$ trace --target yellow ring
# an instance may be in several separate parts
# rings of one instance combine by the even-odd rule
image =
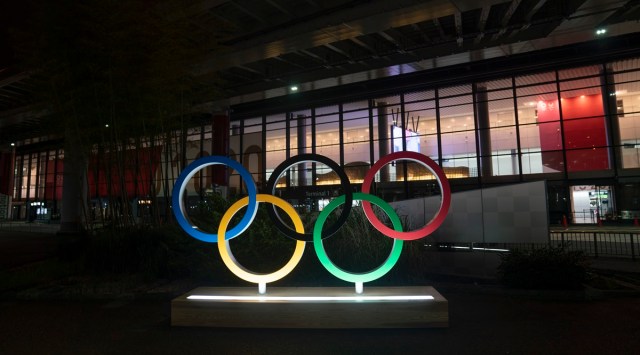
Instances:
[[[225,240],[226,229],[232,217],[243,207],[248,205],[249,197],[244,197],[232,205],[225,213],[222,218],[219,226],[217,243],[220,254],[225,264],[231,272],[240,278],[246,281],[260,284],[272,282],[281,279],[292,271],[302,258],[306,242],[298,240],[292,257],[281,269],[269,274],[256,274],[246,269],[237,262],[230,249],[228,240]],[[266,194],[256,194],[257,202],[267,202],[279,207],[288,214],[294,224],[296,232],[300,233],[304,233],[304,227],[301,218],[292,206],[284,200],[275,196]]]

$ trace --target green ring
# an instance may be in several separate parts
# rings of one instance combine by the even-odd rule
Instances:
[[[371,271],[363,273],[353,273],[345,271],[336,266],[329,258],[324,248],[321,236],[323,226],[330,213],[340,205],[345,203],[345,196],[343,195],[331,201],[322,211],[315,222],[313,233],[313,242],[314,248],[322,265],[332,274],[338,278],[350,282],[367,282],[375,280],[383,276],[394,267],[400,256],[403,244],[403,240],[394,238],[394,241],[391,252],[386,261],[377,268]],[[371,202],[381,208],[387,215],[390,219],[395,231],[402,231],[402,227],[400,219],[396,213],[390,205],[379,197],[369,194],[359,192],[353,194],[353,201],[358,200]]]

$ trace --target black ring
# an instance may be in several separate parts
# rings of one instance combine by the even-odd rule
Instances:
[[[341,214],[337,221],[322,232],[321,238],[325,239],[336,233],[346,221],[350,213],[352,207],[353,197],[350,181],[344,170],[334,161],[325,156],[317,154],[301,154],[287,159],[275,168],[268,181],[267,186],[267,190],[274,194],[277,181],[284,172],[295,164],[306,162],[318,162],[326,165],[336,172],[340,179],[344,191],[345,201]],[[275,206],[267,210],[276,227],[288,237],[297,240],[309,242],[313,242],[313,235],[312,231],[303,234],[295,231],[286,226],[280,218],[276,211]]]

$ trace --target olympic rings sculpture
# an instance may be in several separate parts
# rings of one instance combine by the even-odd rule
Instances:
[[[230,271],[243,280],[258,284],[263,290],[267,283],[281,279],[292,271],[301,259],[307,242],[312,242],[316,253],[322,265],[333,275],[342,280],[359,284],[372,281],[381,277],[391,270],[399,259],[404,241],[415,240],[430,235],[444,222],[451,203],[451,192],[448,180],[440,167],[428,157],[416,152],[403,151],[390,154],[378,160],[366,174],[359,193],[352,192],[350,182],[344,170],[335,162],[328,157],[317,154],[303,154],[287,159],[278,166],[271,175],[266,188],[272,194],[259,194],[251,174],[239,163],[224,156],[209,156],[198,159],[188,165],[178,178],[173,188],[172,199],[173,212],[180,227],[190,236],[205,242],[216,243],[223,261]],[[396,160],[408,160],[421,164],[433,173],[440,187],[441,197],[439,209],[433,218],[422,228],[412,231],[403,231],[400,219],[391,205],[370,192],[376,173],[385,165]],[[336,233],[346,221],[352,208],[353,200],[361,201],[365,215],[373,227],[385,235],[394,239],[392,250],[384,263],[375,269],[364,273],[353,273],[337,267],[329,258],[323,246],[323,240]],[[226,165],[238,172],[244,181],[248,195],[234,203],[223,215],[216,234],[203,232],[190,222],[184,203],[184,196],[187,184],[192,177],[200,170],[210,165]],[[288,168],[304,162],[318,162],[331,168],[340,178],[343,194],[330,202],[320,213],[311,232],[306,233],[300,216],[288,202],[274,195],[277,182]],[[255,273],[245,268],[237,262],[229,246],[229,240],[240,235],[248,228],[255,218],[259,203],[268,203],[274,206],[267,211],[278,230],[296,242],[294,252],[290,260],[280,269],[272,273],[266,274]],[[390,218],[393,228],[388,227],[374,214],[371,204],[377,205]],[[340,205],[344,205],[338,219],[330,226],[323,228],[331,212],[337,209]],[[234,215],[245,206],[247,207],[244,215],[235,227],[229,228],[229,224]],[[282,209],[289,217],[294,225],[293,229],[286,225],[277,213],[275,207]]]

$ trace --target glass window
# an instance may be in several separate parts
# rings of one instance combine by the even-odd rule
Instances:
[[[610,100],[610,106],[615,104],[615,119],[617,122],[620,138],[620,146],[619,153],[621,157],[622,168],[626,169],[635,168],[640,168],[640,69],[640,59],[616,62],[611,65],[618,72],[612,75],[614,84],[609,88],[608,93]]]
[[[47,161],[47,151],[39,153],[38,167],[37,190],[37,195],[40,200],[45,200],[46,171]]]
[[[476,119],[478,123],[478,135],[481,158],[482,174],[488,176],[513,175],[519,174],[516,124],[512,89],[511,88],[511,79],[502,79],[476,85]]]
[[[476,138],[474,120],[473,98],[471,94],[459,95],[463,92],[470,92],[470,85],[441,89],[440,108],[440,125],[442,133],[441,137],[442,145],[442,166],[446,175],[451,178],[461,178],[478,176],[476,145]],[[455,94],[456,96],[445,97],[446,94]]]
[[[369,120],[369,112],[367,100],[343,105],[343,131],[344,153],[344,168],[352,183],[361,183],[367,170],[371,164],[370,159]]]
[[[401,117],[401,109],[400,105],[391,102],[400,101],[400,97],[392,98],[376,99],[373,111],[374,149],[374,161],[379,160],[381,156],[384,156],[393,152],[394,147],[392,143],[392,135],[395,127],[396,132],[401,129],[402,120]],[[397,180],[395,169],[391,169],[389,164],[376,173],[376,181],[381,181],[385,182]]]
[[[522,167],[522,174],[555,173],[560,173],[565,170],[562,150],[563,147],[557,96],[557,87],[555,83],[531,85],[516,88],[519,129]],[[551,73],[546,73],[539,76],[528,76],[524,79],[516,77],[516,82],[530,83],[551,79]]]
[[[333,160],[340,165],[340,145],[339,122],[339,106],[335,106],[322,107],[316,109],[316,153],[323,155]],[[330,173],[330,169],[322,169],[317,167],[316,173],[320,176],[322,174]]]
[[[290,156],[307,153],[311,153],[312,151],[311,127],[312,123],[311,110],[305,110],[303,111],[297,111],[292,114],[292,118],[290,124]]]
[[[406,144],[407,150],[417,151],[429,157],[436,162],[438,162],[439,156],[438,148],[436,112],[434,100],[423,101],[405,104],[405,110],[406,114],[409,118],[407,125],[407,129],[411,132],[406,134]],[[417,138],[414,138],[414,132]],[[432,97],[435,95],[427,95]]]
[[[286,159],[287,140],[286,133],[286,117],[284,113],[280,115],[267,116],[266,130],[265,135],[266,133],[266,169],[267,179],[269,179],[270,175],[276,167]],[[245,151],[249,147],[245,144]]]
[[[582,77],[578,79],[565,81],[560,83],[562,116],[564,132],[564,145],[566,150],[567,168],[569,172],[600,170],[605,170],[610,168],[607,138],[607,130],[604,117],[604,103],[600,87],[601,79],[597,77]],[[593,67],[572,69],[572,73],[579,75],[598,73]]]
[[[231,124],[231,129],[240,135],[236,138],[230,139],[230,150],[235,147],[237,149],[236,154],[236,161],[242,162],[243,166],[250,171],[257,185],[261,186],[261,179],[262,163],[262,156],[263,152],[262,141],[263,130],[262,125],[262,118],[258,117],[243,120],[242,125],[237,125]],[[229,179],[230,194],[243,194],[246,190],[244,183],[236,171],[232,170]],[[237,143],[233,144],[234,139]]]

